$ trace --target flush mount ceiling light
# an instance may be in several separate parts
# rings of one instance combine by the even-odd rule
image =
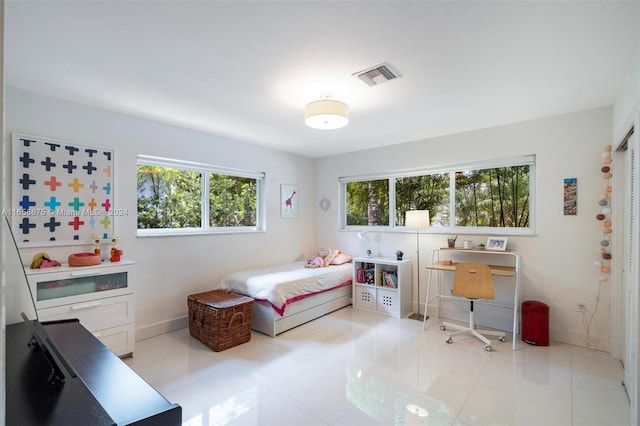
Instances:
[[[345,126],[349,120],[349,108],[346,103],[332,99],[329,95],[317,101],[311,102],[305,106],[305,124],[310,127],[316,129],[337,129]]]

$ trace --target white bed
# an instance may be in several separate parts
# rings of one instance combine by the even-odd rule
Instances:
[[[216,288],[250,296],[255,298],[252,323],[252,329],[273,337],[285,331],[348,305],[352,303],[352,264],[348,263],[319,268],[304,268],[305,261],[294,263],[235,272],[224,277],[218,284]]]

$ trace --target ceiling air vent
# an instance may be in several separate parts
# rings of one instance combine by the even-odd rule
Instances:
[[[372,87],[386,82],[401,77],[401,76],[397,71],[392,68],[390,64],[386,63],[381,64],[352,74],[367,84]]]

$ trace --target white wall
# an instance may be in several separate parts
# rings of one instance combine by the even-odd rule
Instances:
[[[621,85],[620,89],[613,106],[613,121],[612,125],[613,129],[614,143],[619,143],[632,125],[635,113],[637,111],[640,93],[640,50],[633,57],[629,68]]]
[[[230,141],[207,134],[37,95],[8,87],[6,91],[6,112],[5,141],[10,141],[11,131],[115,149],[115,207],[129,210],[129,216],[118,218],[115,226],[125,258],[135,261],[136,309],[137,339],[186,325],[187,296],[192,293],[209,290],[225,274],[241,269],[304,259],[314,253],[314,162],[309,159],[248,144]],[[143,154],[266,172],[267,210],[267,232],[259,233],[174,237],[136,238],[136,155]],[[298,184],[300,188],[300,218],[281,219],[279,210],[280,184]],[[92,250],[88,241],[85,246],[62,247],[48,247],[44,249],[55,259],[65,261],[70,253]],[[43,249],[22,250],[23,261],[28,264],[35,252]]]
[[[137,154],[146,154],[263,171],[267,173],[268,227],[267,233],[157,238],[136,238],[136,215],[120,218],[116,225],[125,257],[136,261],[137,309],[138,337],[144,337],[185,325],[186,295],[205,290],[227,273],[242,268],[303,259],[322,246],[336,247],[355,255],[362,253],[364,246],[354,233],[339,231],[338,176],[529,154],[537,155],[536,237],[509,237],[509,247],[519,251],[523,256],[522,298],[539,300],[551,305],[550,335],[553,340],[584,345],[585,331],[575,308],[576,300],[585,301],[592,310],[596,301],[599,271],[592,264],[598,257],[601,226],[595,219],[602,182],[599,170],[602,148],[611,142],[612,110],[606,108],[414,142],[344,155],[312,160],[151,121],[84,106],[8,88],[6,114],[5,141],[15,131],[115,149],[116,206],[136,212],[135,163]],[[377,254],[391,257],[398,248],[415,261],[415,233],[379,233],[372,236]],[[279,213],[279,186],[284,183],[301,185],[301,218],[281,219]],[[591,333],[599,342],[599,349],[609,349],[609,288],[604,285]],[[563,179],[567,177],[578,177],[578,216],[563,216]],[[431,250],[444,244],[445,234],[422,234],[420,248],[422,265],[429,261]],[[53,257],[63,260],[72,252],[92,248],[87,246],[46,249]],[[327,197],[333,205],[325,214],[317,205],[322,197]],[[426,274],[421,272],[421,299],[426,292]],[[464,236],[459,239],[486,240],[486,235]],[[29,261],[34,252],[23,251],[24,260]],[[414,305],[418,302],[414,288]]]
[[[324,158],[316,161],[316,205],[324,195],[331,201],[332,207],[326,214],[317,208],[315,227],[318,246],[331,245],[353,254],[363,255],[364,246],[354,233],[339,231],[339,190],[338,177],[384,171],[529,154],[536,154],[536,236],[509,237],[508,246],[522,254],[522,298],[542,301],[550,305],[550,339],[583,346],[586,334],[576,307],[576,301],[584,301],[589,309],[594,309],[599,285],[599,269],[594,266],[594,261],[600,260],[598,250],[601,237],[601,224],[594,217],[602,209],[598,204],[603,187],[600,169],[603,147],[611,142],[612,116],[611,107],[407,143],[383,148]],[[416,263],[416,233],[378,233],[373,236],[376,251],[382,256],[394,256],[395,249],[400,249]],[[599,349],[608,350],[610,315],[608,283],[602,287],[599,306],[591,327],[591,335],[599,340]],[[576,177],[578,181],[578,215],[563,216],[563,178]],[[445,245],[447,234],[422,234],[420,240],[421,265],[429,263],[432,250]],[[426,293],[426,273],[420,272],[421,300]],[[486,235],[458,236],[478,242],[486,241]],[[415,307],[417,288],[414,283],[413,295]]]

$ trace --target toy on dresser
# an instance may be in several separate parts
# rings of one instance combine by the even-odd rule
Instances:
[[[39,253],[35,254],[30,265],[30,269],[38,269],[59,266],[61,266],[60,262],[50,259],[50,257],[47,253],[41,252]]]
[[[113,262],[119,262],[123,253],[122,250],[116,248],[119,239],[117,235],[112,235],[110,238],[110,242],[112,246],[110,253],[110,261]]]

